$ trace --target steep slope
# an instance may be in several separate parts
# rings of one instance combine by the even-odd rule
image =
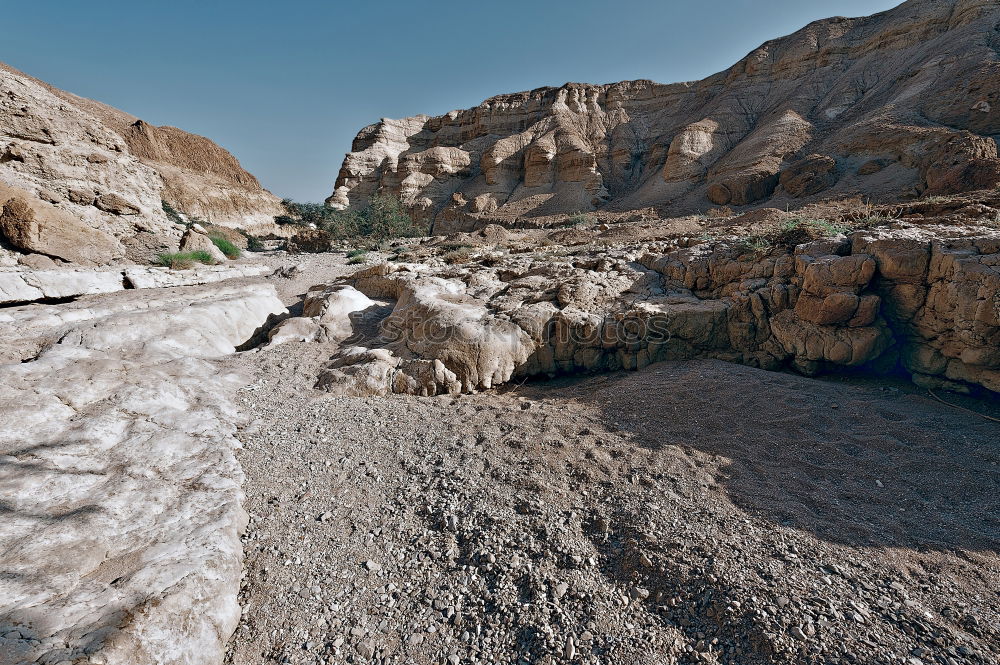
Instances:
[[[262,229],[273,226],[273,217],[281,212],[280,200],[262,188],[253,176],[241,168],[235,157],[207,139],[170,127],[156,127],[106,105],[66,93],[0,63],[0,185],[4,192],[3,205],[15,195],[32,212],[30,219],[19,217],[8,223],[41,232],[38,246],[44,247],[44,235],[59,234],[66,225],[87,227],[106,236],[107,249],[101,256],[122,257],[139,236],[166,237],[174,231],[162,209],[162,200],[179,210],[227,226]],[[20,250],[46,252],[5,232],[2,239]]]
[[[490,221],[589,210],[625,211],[655,206],[690,212],[714,205],[743,206],[763,201],[794,206],[822,195],[855,194],[891,199],[993,186],[1000,182],[996,137],[1000,135],[1000,4],[989,0],[910,0],[892,10],[864,18],[833,18],[814,22],[794,34],[765,43],[729,69],[698,82],[665,85],[643,80],[603,85],[571,84],[490,98],[477,107],[440,116],[385,120],[362,129],[345,159],[328,204],[338,207],[361,207],[376,190],[397,195],[418,214],[435,220],[438,232],[474,228]]]

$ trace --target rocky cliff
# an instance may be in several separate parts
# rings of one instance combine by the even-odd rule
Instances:
[[[15,198],[19,202],[0,220],[0,240],[9,248],[25,252],[35,252],[78,263],[103,263],[125,256],[143,236],[162,237],[175,231],[161,207],[164,200],[179,211],[227,226],[262,229],[273,225],[273,217],[281,212],[280,200],[269,192],[226,151],[209,140],[171,127],[156,127],[109,106],[66,93],[0,63],[0,206]],[[54,241],[70,237],[87,237],[87,253],[51,252]]]
[[[397,195],[419,215],[433,220],[439,233],[479,227],[488,222],[597,209],[611,213],[653,207],[695,212],[714,205],[745,206],[766,201],[773,206],[796,206],[819,197],[858,194],[884,200],[953,192],[1000,185],[997,139],[1000,134],[1000,4],[990,0],[910,0],[891,10],[863,18],[833,18],[814,22],[794,34],[765,43],[729,69],[701,81],[666,85],[643,80],[601,85],[571,84],[490,98],[477,107],[440,116],[384,120],[362,129],[345,159],[328,204],[338,207],[361,207],[377,190]]]

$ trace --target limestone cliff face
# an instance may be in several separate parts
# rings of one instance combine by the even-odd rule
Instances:
[[[223,225],[253,228],[273,226],[273,216],[281,213],[280,200],[262,188],[254,177],[241,168],[235,157],[207,139],[170,127],[156,127],[106,105],[66,93],[0,63],[0,183],[8,195],[0,206],[14,195],[35,212],[32,222],[45,229],[48,216],[71,217],[126,244],[138,234],[163,235],[173,231],[160,202],[165,200],[179,210]],[[126,252],[119,244],[109,250],[116,258]],[[17,249],[45,252],[32,246]],[[17,243],[8,235],[0,240]]]
[[[813,197],[855,193],[886,199],[994,186],[1000,182],[996,137],[1000,134],[1000,4],[992,0],[910,0],[892,10],[864,18],[833,18],[815,22],[787,37],[767,42],[729,69],[698,82],[665,85],[643,80],[603,85],[571,84],[490,98],[477,107],[440,116],[385,120],[362,129],[345,159],[328,204],[339,207],[361,207],[376,190],[398,195],[416,214],[435,220],[436,231],[450,231],[513,218],[591,210],[624,211],[655,206],[678,211],[703,209],[713,205],[744,206],[767,200],[773,205],[795,205]]]

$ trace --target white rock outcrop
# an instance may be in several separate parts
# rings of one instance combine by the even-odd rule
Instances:
[[[33,360],[0,365],[0,494],[3,498],[0,514],[0,664],[80,662],[129,665],[221,663],[226,641],[237,624],[242,552],[238,534],[245,524],[241,490],[242,473],[234,457],[237,412],[227,395],[241,380],[219,371],[208,359],[230,353],[271,315],[285,311],[272,286],[248,285],[112,294],[101,301],[6,309],[0,327],[5,337],[50,335],[55,341]]]
[[[58,268],[46,270],[0,269],[0,305],[12,304],[114,292],[129,288],[141,289],[198,285],[242,277],[260,276],[271,271],[267,265],[236,265],[201,266],[187,270],[173,270],[166,268],[146,266],[126,266],[122,268]]]

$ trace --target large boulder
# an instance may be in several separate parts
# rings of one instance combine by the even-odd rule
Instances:
[[[778,182],[789,195],[797,198],[816,194],[830,187],[835,181],[836,160],[826,155],[813,154],[788,166],[781,174]]]
[[[193,228],[187,230],[181,240],[180,247],[180,252],[188,252],[203,251],[208,253],[216,263],[224,263],[228,260],[225,255],[212,241],[208,235]]]
[[[0,185],[0,201],[3,207],[0,213],[0,235],[15,247],[26,252],[43,254],[81,265],[96,265],[107,264],[124,255],[124,248],[118,240],[104,232],[87,226],[70,213],[38,199],[23,191]]]
[[[291,253],[320,253],[330,251],[332,244],[332,237],[327,231],[320,229],[313,229],[305,228],[294,235],[287,241],[287,250]]]
[[[100,210],[121,216],[137,215],[141,212],[140,208],[130,203],[118,194],[110,193],[106,193],[95,198],[94,205]]]

